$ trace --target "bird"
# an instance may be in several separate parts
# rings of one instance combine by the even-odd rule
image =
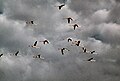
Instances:
[[[34,41],[36,42],[32,45],[29,45],[29,47],[36,48],[40,48],[38,47],[37,46],[37,41]]]
[[[62,5],[56,6],[54,7],[58,7],[59,11],[60,10],[66,5],[64,4],[60,4]]]
[[[90,58],[86,61],[94,62],[97,60],[94,60],[93,56],[92,58]]]
[[[4,56],[2,55],[4,54],[0,54],[0,57]]]
[[[66,38],[62,40],[68,39],[66,40],[69,42],[73,41],[73,39],[71,38]]]
[[[30,21],[26,21],[27,26],[29,24],[34,24],[34,21],[32,20]]]
[[[35,24],[33,23],[35,22],[31,21],[30,20],[31,24]]]
[[[90,51],[90,55],[91,54],[95,53],[94,49],[93,51]]]
[[[40,41],[38,42],[43,42],[43,44],[47,44],[45,43],[49,44],[49,41],[45,39],[44,41]]]
[[[87,53],[87,49],[84,47],[82,47],[83,53]]]
[[[74,18],[69,17],[68,18],[64,18],[62,19],[67,19],[68,23],[69,23],[74,20],[72,19]]]
[[[43,60],[44,59],[41,55],[41,54],[37,55],[32,57],[35,58],[39,58]]]
[[[64,55],[64,50],[71,51],[66,48],[62,48],[57,50],[61,50],[62,55]]]
[[[75,25],[71,25],[74,27],[74,31],[75,30],[77,26],[78,29],[79,25],[77,24],[73,24]]]
[[[68,38],[68,40],[67,38],[68,42],[72,41],[72,38]]]
[[[76,41],[71,43],[75,45],[77,46],[80,46],[80,40]]]
[[[81,40],[77,41],[76,46],[79,46],[80,45],[80,41]]]
[[[17,56],[19,52],[18,50],[14,55]]]

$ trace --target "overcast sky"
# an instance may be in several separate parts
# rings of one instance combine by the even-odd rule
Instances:
[[[0,81],[119,81],[120,79],[120,17],[120,0],[0,0],[0,54],[4,54],[0,59]],[[68,36],[76,40],[81,40],[81,45],[85,46],[89,50],[95,50],[98,55],[94,55],[82,53],[82,49],[79,47],[73,46],[65,40]],[[37,44],[41,49],[36,49],[28,47],[28,46],[33,44],[35,41],[41,41],[45,39],[49,40],[50,44],[44,45],[40,42]],[[73,27],[69,25],[65,19],[62,19],[66,17],[71,17],[75,20],[71,24],[78,23],[80,27],[73,31]],[[62,57],[60,50],[57,49],[64,47],[68,48],[70,51],[66,52]],[[46,60],[34,59],[32,55],[38,55],[36,54],[41,54]],[[28,21],[32,19],[35,23],[35,25],[26,25],[26,21]],[[63,3],[67,4],[60,10],[56,7],[54,7]],[[84,61],[91,57],[95,58],[96,62],[90,62]],[[12,54],[19,50],[20,52],[17,57]]]

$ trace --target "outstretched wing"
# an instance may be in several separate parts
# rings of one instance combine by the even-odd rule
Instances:
[[[90,61],[94,59],[92,58],[91,58],[86,61]]]

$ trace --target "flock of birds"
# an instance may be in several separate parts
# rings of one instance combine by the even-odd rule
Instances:
[[[97,54],[95,50],[90,51],[86,50],[88,49],[83,46],[81,46],[81,41],[79,40],[73,40],[72,38],[68,38],[66,39],[68,43],[72,42],[72,45],[70,46],[77,46],[82,48],[83,52],[83,53],[90,54]],[[70,50],[64,47],[62,48],[58,48],[59,51],[60,49],[61,55],[63,55],[66,53],[63,51],[70,51]],[[41,47],[37,46],[38,42],[38,41],[37,41],[36,41],[32,44],[34,45],[29,45],[28,47],[35,48],[39,48]],[[69,17],[65,18],[62,19],[66,19],[68,24],[70,24],[73,20],[74,22],[73,18]],[[39,41],[40,42],[41,42],[45,45],[46,44],[50,44],[50,42],[46,39],[42,41]],[[95,62],[96,61],[92,56],[91,58],[89,58],[85,61]],[[32,57],[34,58],[38,58],[43,59],[45,58],[40,55],[42,54],[38,54],[38,55]],[[57,7],[58,7],[59,11],[60,10],[65,6],[65,3],[58,6],[54,6]],[[26,25],[33,24],[35,24],[33,20],[29,21],[26,21]],[[79,25],[75,23],[76,24],[70,25],[73,26],[74,30],[79,27],[81,27]],[[14,56],[18,56],[19,52],[18,50],[14,55]],[[2,55],[4,54],[0,54],[0,57],[4,56]]]

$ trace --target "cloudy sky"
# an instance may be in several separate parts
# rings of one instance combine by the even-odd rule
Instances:
[[[4,54],[0,59],[0,81],[119,81],[120,79],[120,40],[120,0],[0,0],[0,54]],[[81,45],[85,46],[89,50],[95,50],[98,55],[92,55],[83,53],[80,47],[73,46],[65,40],[68,36],[76,40],[81,40]],[[41,41],[45,39],[48,39],[50,42],[50,44],[43,45],[43,44],[39,42],[38,45],[41,49],[36,49],[28,47],[28,46],[33,44],[36,41]],[[67,17],[71,17],[75,20],[71,24],[77,23],[81,26],[75,30],[70,26],[64,18]],[[70,51],[66,52],[62,57],[60,50],[57,49],[64,47],[68,48]],[[38,55],[36,54],[41,54],[46,60],[34,59],[32,55]],[[88,62],[84,60],[92,57],[95,58],[96,62]],[[60,10],[56,7],[54,7],[63,3],[67,4]],[[32,20],[36,23],[33,25],[26,25],[26,21],[30,21],[28,20]],[[12,54],[19,50],[20,52],[17,57]]]

